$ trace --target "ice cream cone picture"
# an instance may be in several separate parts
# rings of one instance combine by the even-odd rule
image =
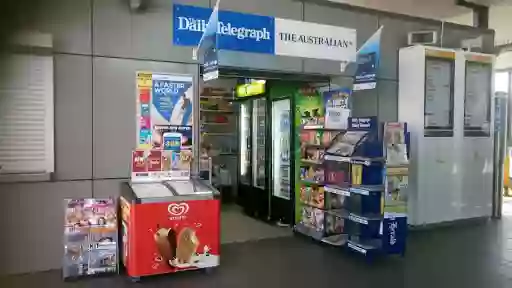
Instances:
[[[180,264],[191,263],[192,256],[194,256],[199,245],[199,241],[196,235],[195,231],[189,228],[185,228],[181,230],[178,236],[177,246],[176,253],[177,262]]]
[[[176,255],[176,234],[173,229],[165,228],[159,228],[154,235],[156,246],[159,253],[162,257],[165,263],[169,263]]]

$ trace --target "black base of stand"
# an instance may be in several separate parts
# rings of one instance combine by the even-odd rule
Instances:
[[[269,221],[269,191],[251,186],[242,184],[238,186],[239,196],[241,200],[244,213],[251,217],[257,218],[264,221]]]
[[[290,225],[293,221],[292,217],[293,213],[293,206],[291,200],[286,199],[278,197],[272,196],[271,203],[271,211],[270,215],[271,221],[279,223],[285,225]]]

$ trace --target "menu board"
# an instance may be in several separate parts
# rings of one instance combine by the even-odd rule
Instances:
[[[448,60],[432,58],[427,58],[426,62],[425,77],[425,105],[424,109],[425,117],[425,128],[451,128],[452,124],[453,94],[452,96],[453,77],[452,68],[453,62]]]
[[[465,129],[489,130],[490,117],[491,81],[491,65],[486,63],[472,62],[468,61],[466,65],[466,73],[464,103],[464,125]]]

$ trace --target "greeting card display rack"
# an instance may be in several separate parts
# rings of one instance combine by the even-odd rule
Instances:
[[[301,181],[300,200],[302,206],[302,219],[295,227],[296,231],[328,244],[344,247],[369,257],[379,254],[404,254],[407,231],[407,216],[406,212],[407,202],[406,187],[408,179],[408,159],[407,150],[408,138],[407,125],[403,123],[382,123],[378,125],[376,117],[350,117],[347,131],[339,133],[330,142],[323,155],[318,155],[318,159],[305,159],[311,164],[317,166],[313,181]]]

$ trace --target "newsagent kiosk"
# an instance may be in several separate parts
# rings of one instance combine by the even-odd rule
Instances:
[[[238,202],[246,214],[269,222],[292,226],[295,222],[295,168],[300,163],[294,163],[295,155],[299,141],[296,137],[295,117],[297,104],[302,103],[307,109],[303,111],[313,119],[323,119],[324,111],[319,92],[341,88],[332,84],[332,77],[340,76],[348,68],[352,67],[356,57],[356,30],[352,29],[286,19],[232,12],[219,9],[219,1],[212,11],[197,49],[197,59],[203,64],[202,77],[205,86],[214,87],[224,86],[231,94],[231,99],[238,115],[236,121],[237,138],[233,139],[237,146],[236,181],[235,188]],[[337,75],[327,75],[281,72],[271,71],[259,62],[275,62],[280,56],[290,56],[298,58],[315,58],[342,67]],[[212,100],[214,92],[210,89],[207,93],[201,94],[201,123],[205,124],[200,138],[210,137],[212,121],[217,125],[221,122],[208,117],[207,112],[215,107]],[[183,13],[191,6],[175,5],[175,13]],[[236,28],[236,26],[245,27],[269,27],[258,29]],[[346,89],[334,95],[347,95]],[[255,22],[262,25],[248,25]],[[349,117],[348,113],[339,117]],[[314,35],[309,31],[315,31]]]
[[[328,41],[323,43],[331,54],[315,55],[313,46],[322,42],[316,38],[294,32],[303,25],[319,25],[297,21],[286,26],[288,20],[275,18],[274,54],[278,55],[289,49],[289,55],[308,58],[328,59],[339,63],[342,72],[351,65],[356,74],[354,85],[347,83],[343,86],[332,85],[332,75],[310,81],[315,75],[308,75],[304,81],[285,81],[281,78],[250,80],[236,86],[234,97],[240,108],[239,129],[241,137],[240,146],[239,172],[242,177],[238,187],[247,203],[246,212],[264,219],[290,225],[297,232],[330,244],[345,247],[366,255],[383,252],[390,254],[403,254],[405,250],[406,224],[406,198],[401,189],[403,176],[407,174],[408,155],[406,147],[408,136],[406,123],[378,123],[376,117],[351,117],[351,95],[354,90],[374,89],[376,85],[376,69],[379,56],[380,29],[359,49],[358,57],[364,60],[361,65],[356,65],[355,30],[337,27],[341,31],[336,35],[349,41]],[[217,6],[212,13],[198,48],[198,57],[203,64],[203,80],[209,83],[221,80],[233,61],[225,50],[246,51],[244,45],[232,46],[233,35],[223,28],[232,16],[231,12],[220,11]],[[253,70],[242,72],[255,78],[267,75]],[[253,181],[244,182],[244,174],[248,174]],[[254,36],[263,35],[255,32]]]

